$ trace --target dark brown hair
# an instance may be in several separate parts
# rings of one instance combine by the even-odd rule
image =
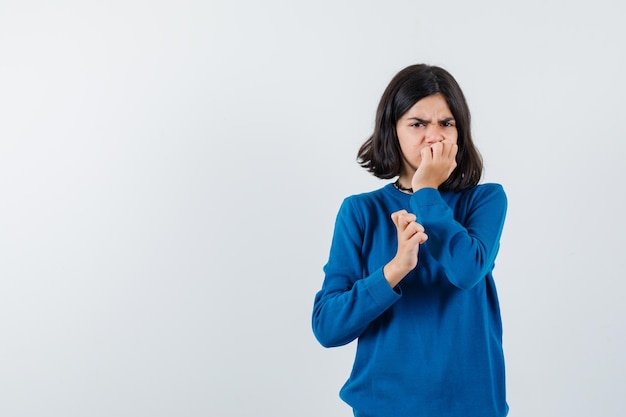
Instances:
[[[398,73],[391,81],[384,92],[377,109],[374,132],[363,144],[358,152],[358,163],[378,178],[389,179],[400,175],[403,164],[402,155],[396,130],[397,121],[417,102],[423,98],[439,93],[443,95],[455,119],[458,135],[458,151],[456,157],[457,166],[448,179],[438,187],[442,191],[461,191],[479,183],[483,170],[482,159],[472,140],[470,126],[470,112],[465,98],[459,85],[449,72],[439,67],[422,64],[407,67]]]

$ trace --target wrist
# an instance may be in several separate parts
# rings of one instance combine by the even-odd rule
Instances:
[[[394,258],[388,263],[383,267],[383,275],[391,287],[393,288],[407,275],[410,270],[404,270],[406,269],[399,266]]]
[[[414,192],[416,192],[422,189],[427,188],[431,188],[438,189],[438,188],[440,184],[431,183],[425,182],[419,182],[421,183],[412,184],[413,193]]]

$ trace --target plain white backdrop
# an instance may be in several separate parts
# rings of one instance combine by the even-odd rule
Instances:
[[[502,306],[509,401],[512,417],[622,417],[626,386],[625,219],[624,116],[625,78],[623,5],[611,0],[569,3],[532,0],[509,6],[496,1],[261,1],[22,1],[0,0],[0,413],[3,417],[80,416],[208,416],[233,417],[350,416],[352,411],[337,398],[352,365],[354,345],[333,349],[319,347],[309,328],[313,297],[321,285],[336,212],[344,196],[384,186],[355,163],[356,150],[371,132],[377,101],[393,75],[407,65],[423,62],[447,68],[461,84],[473,113],[473,132],[486,164],[485,181],[502,183],[509,196],[509,212],[495,273]]]

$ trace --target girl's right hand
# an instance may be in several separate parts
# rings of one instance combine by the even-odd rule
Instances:
[[[383,267],[383,274],[393,289],[407,274],[417,266],[418,260],[419,245],[425,242],[429,238],[424,232],[424,227],[420,224],[416,222],[416,216],[404,210],[392,213],[391,218],[397,230],[398,246],[397,252],[394,258],[387,264]]]

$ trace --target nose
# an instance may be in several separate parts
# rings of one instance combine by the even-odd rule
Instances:
[[[432,124],[427,127],[425,135],[426,142],[431,144],[434,143],[439,142],[445,139],[442,131],[439,126]]]

